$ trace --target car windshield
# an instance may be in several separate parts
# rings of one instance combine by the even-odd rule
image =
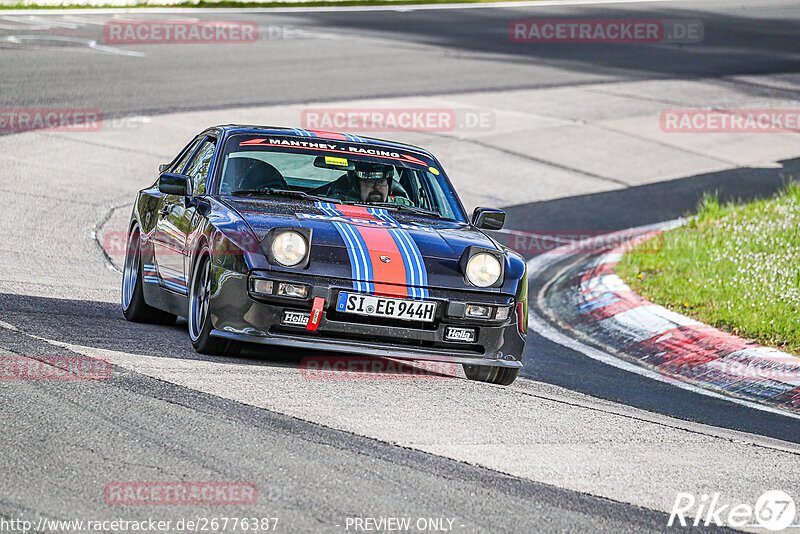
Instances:
[[[345,203],[369,204],[421,215],[464,222],[464,214],[446,178],[434,160],[422,154],[397,148],[315,139],[299,141],[295,137],[236,134],[229,138],[224,148],[221,176],[218,188],[219,195],[262,196],[289,194],[300,196],[304,194]]]

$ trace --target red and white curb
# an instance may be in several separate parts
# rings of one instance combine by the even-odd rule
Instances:
[[[690,390],[763,410],[800,418],[800,358],[740,338],[701,323],[648,301],[631,290],[614,271],[630,241],[612,250],[571,263],[557,273],[539,292],[537,306],[531,306],[531,328],[544,337],[606,363]],[[528,262],[529,276],[533,278],[569,255],[570,244],[549,253],[539,255]],[[660,232],[681,225],[683,220],[619,232],[636,240],[646,239]],[[542,310],[548,317],[538,317],[535,308]],[[564,329],[577,335],[565,336]],[[562,330],[551,326],[554,321]],[[594,345],[583,344],[582,339]]]

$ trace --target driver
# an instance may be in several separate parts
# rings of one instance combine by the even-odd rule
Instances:
[[[386,202],[388,198],[393,174],[394,170],[392,166],[386,165],[363,163],[357,162],[353,171],[348,171],[349,179],[353,182],[358,183],[358,188],[362,202]]]
[[[334,197],[350,200],[360,200],[361,202],[378,203],[391,202],[400,204],[411,205],[411,201],[404,196],[391,194],[393,186],[394,167],[390,165],[359,161],[354,161],[354,170],[348,170],[346,174],[334,183]]]

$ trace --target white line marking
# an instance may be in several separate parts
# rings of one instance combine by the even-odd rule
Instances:
[[[548,324],[544,319],[534,312],[533,307],[529,307],[529,320],[532,329],[543,337],[553,342],[583,354],[590,358],[619,369],[640,375],[653,380],[681,388],[691,392],[723,400],[761,411],[784,416],[800,420],[800,414],[785,411],[762,404],[726,395],[688,383],[665,377],[657,372],[582,343],[565,335]],[[564,255],[553,252],[537,256],[528,261],[528,277],[532,278]],[[628,229],[623,232],[643,232],[651,230],[667,230],[682,225],[685,219],[678,219],[668,222]]]
[[[40,29],[40,26],[44,26],[45,29],[60,28],[74,30],[78,29],[77,25],[72,23],[55,21],[47,21],[38,19],[34,17],[23,17],[25,18],[10,16],[3,16],[2,19],[13,22],[24,24],[27,29]]]
[[[0,321],[0,328],[2,328],[16,332],[20,332],[18,328],[15,326],[9,323],[2,321]]]
[[[55,46],[39,45],[39,41],[74,43],[74,44],[83,45],[89,49],[112,54],[135,57],[146,57],[145,53],[117,48],[99,44],[96,40],[67,36],[41,35],[31,34],[29,35],[13,35],[5,37],[5,41],[13,44],[26,45],[28,40],[33,42],[31,46],[48,50],[71,51],[83,51],[83,48],[73,48],[61,46]]]

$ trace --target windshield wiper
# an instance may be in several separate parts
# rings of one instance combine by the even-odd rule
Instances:
[[[390,202],[378,202],[376,203],[364,203],[365,206],[376,206],[388,208],[392,208],[398,211],[403,212],[416,214],[438,218],[442,218],[442,215],[436,212],[412,206]]]
[[[229,194],[235,196],[284,196],[322,201],[337,201],[334,199],[320,196],[312,195],[302,191],[268,188],[263,188],[261,189],[249,189],[234,191]]]

